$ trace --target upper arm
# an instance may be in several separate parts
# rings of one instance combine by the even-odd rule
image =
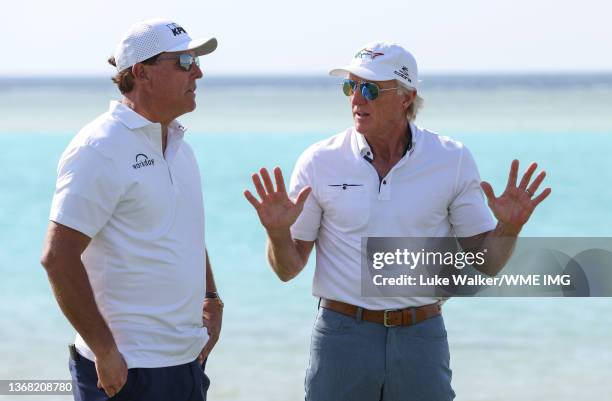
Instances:
[[[64,266],[66,260],[77,258],[80,259],[81,254],[85,251],[91,239],[90,237],[76,230],[50,220],[45,239],[41,260],[42,265],[47,269],[55,269],[53,268]]]
[[[480,176],[475,162],[471,154],[467,148],[463,148],[458,166],[454,192],[454,196],[449,206],[449,221],[456,236],[465,238],[476,237],[482,233],[492,230],[495,226],[495,222],[489,209],[485,202],[485,198],[482,190],[480,186]]]
[[[117,173],[114,162],[89,146],[71,147],[64,154],[59,164],[57,181],[49,219],[64,226],[69,227],[91,238],[101,230],[111,217],[122,196],[123,190],[121,182],[121,175]]]
[[[109,220],[121,196],[121,188],[115,168],[114,163],[89,146],[74,146],[67,149],[62,156],[58,168],[58,175],[49,218],[50,222],[48,228],[42,254],[41,262],[47,269],[68,266],[70,261],[80,261],[80,257],[88,245],[92,237],[98,233]]]

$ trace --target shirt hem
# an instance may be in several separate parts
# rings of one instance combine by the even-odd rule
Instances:
[[[129,352],[125,353],[120,351],[127,365],[128,369],[133,368],[161,368],[182,365],[194,361],[198,356],[209,339],[209,335],[205,335],[202,342],[196,349],[200,350],[193,356],[188,356],[178,359],[157,359],[153,360],[134,358],[129,356]],[[78,354],[95,363],[95,356],[89,348],[84,348],[78,344],[78,338],[76,346]]]

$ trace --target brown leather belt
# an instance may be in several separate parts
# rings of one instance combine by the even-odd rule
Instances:
[[[321,298],[320,307],[334,311],[352,317],[357,318],[361,309],[361,319],[370,322],[382,324],[387,327],[402,326],[409,326],[423,321],[441,314],[441,303],[439,302],[432,304],[416,307],[394,310],[379,310],[375,311],[362,308],[353,305],[338,301]]]

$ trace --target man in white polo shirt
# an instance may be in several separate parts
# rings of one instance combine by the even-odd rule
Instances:
[[[157,19],[137,23],[123,36],[109,62],[118,69],[113,79],[123,95],[122,101],[112,101],[109,110],[84,127],[73,139],[61,157],[42,260],[60,307],[77,332],[75,345],[71,347],[70,367],[75,401],[115,399],[136,400],[205,400],[209,382],[203,370],[205,359],[217,341],[221,329],[222,303],[218,297],[205,245],[203,202],[199,169],[191,147],[183,140],[185,129],[176,118],[195,109],[196,81],[202,77],[198,57],[213,52],[217,46],[216,38],[192,40],[183,27],[170,20]]]
[[[348,66],[332,70],[331,75],[344,77],[343,90],[350,100],[354,126],[335,136],[310,146],[300,157],[295,166],[288,196],[279,167],[274,170],[276,187],[265,168],[252,177],[259,199],[246,190],[244,195],[254,207],[268,235],[268,259],[277,276],[284,281],[292,279],[303,269],[315,244],[317,249],[313,293],[320,301],[320,308],[313,330],[310,361],[306,376],[306,399],[310,401],[451,400],[455,396],[450,384],[449,352],[439,299],[434,297],[363,297],[361,291],[362,237],[457,237],[464,248],[473,249],[488,248],[488,261],[482,270],[491,276],[498,272],[510,255],[516,237],[536,206],[552,192],[549,188],[533,198],[545,175],[543,171],[529,184],[537,165],[531,164],[517,187],[518,160],[512,162],[508,184],[503,195],[496,197],[489,183],[481,182],[472,154],[460,143],[418,127],[413,123],[423,99],[417,95],[418,78],[416,61],[410,53],[397,44],[377,42],[366,45],[358,51]],[[481,187],[496,218],[496,224],[484,202]]]

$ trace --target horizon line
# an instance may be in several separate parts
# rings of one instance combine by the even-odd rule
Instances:
[[[493,71],[467,71],[445,72],[441,71],[431,72],[424,72],[419,75],[422,77],[519,77],[532,77],[539,76],[543,77],[568,76],[612,76],[612,70],[539,70],[535,71],[523,70]],[[271,72],[246,74],[240,73],[222,73],[218,74],[210,72],[204,75],[207,79],[226,78],[295,78],[338,79],[327,74],[311,73],[289,73]],[[90,79],[109,78],[113,76],[114,72],[107,73],[96,73],[72,74],[68,73],[28,74],[4,74],[0,73],[0,79]]]

